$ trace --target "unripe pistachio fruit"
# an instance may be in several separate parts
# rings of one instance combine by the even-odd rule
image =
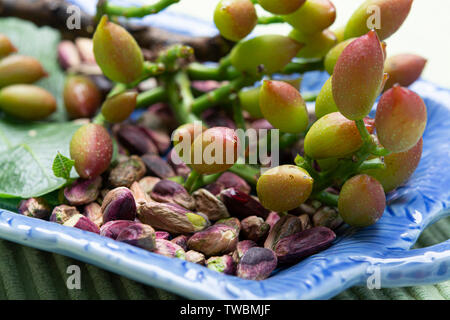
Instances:
[[[264,117],[260,109],[259,100],[260,87],[254,87],[250,88],[245,88],[239,92],[238,96],[242,109],[246,111],[254,118],[259,119]]]
[[[419,141],[423,134],[427,123],[427,111],[424,101],[415,93],[408,89],[399,86],[395,86],[383,94],[378,104],[375,121],[379,142],[387,149],[393,152],[402,152],[410,149]]]
[[[101,102],[101,94],[95,83],[87,76],[79,75],[75,75],[67,77],[64,88],[64,92],[63,92],[65,108],[70,118],[74,119],[81,118],[89,118],[94,116]]]
[[[84,179],[88,179],[96,177],[103,173],[109,166],[112,158],[113,150],[113,145],[110,135],[104,127],[98,124],[89,123],[82,126],[75,132],[70,143],[70,156],[75,162],[74,166],[78,174]]]
[[[258,0],[258,2],[265,10],[274,14],[280,14],[284,15],[293,13],[297,10],[304,4],[306,0]]]
[[[334,112],[338,112],[338,108],[334,100],[332,90],[332,77],[330,77],[325,83],[318,95],[315,104],[315,114],[318,119],[326,115]]]
[[[353,41],[344,49],[335,66],[333,74],[332,87],[334,100],[340,112],[346,117],[351,120],[358,120],[362,119],[368,115],[380,91],[384,78],[384,53],[380,42],[375,31],[370,31],[369,33]]]
[[[263,35],[238,43],[230,53],[232,65],[241,72],[251,75],[271,74],[281,70],[285,66],[297,55],[298,51],[302,48],[302,44],[299,43],[291,38],[279,35]]]
[[[1,59],[15,52],[17,52],[17,50],[11,42],[9,38],[2,34],[0,34],[0,59]]]
[[[217,5],[214,14],[214,21],[222,36],[227,39],[233,41],[239,41],[250,33],[257,24],[257,16],[255,8],[253,4],[250,0],[221,0]]]
[[[391,88],[396,84],[406,87],[410,85],[416,81],[420,76],[427,62],[427,60],[420,56],[412,54],[401,54],[393,56],[386,59],[384,71],[385,73],[389,74],[389,78],[386,83],[384,90],[387,90]]]
[[[233,129],[223,127],[214,127],[205,131],[194,140],[191,147],[191,167],[200,174],[212,174],[225,171],[235,164],[238,155],[239,140]]]
[[[130,33],[122,27],[114,23],[108,21],[107,16],[103,16],[98,25],[93,37],[93,48],[96,61],[106,76],[111,80],[122,83],[130,83],[139,79],[143,72],[143,55],[141,50],[137,43]]]
[[[333,24],[336,18],[336,9],[332,2],[328,0],[308,0],[296,11],[285,17],[285,21],[287,22],[295,28],[305,34],[314,34],[326,29]]]
[[[264,207],[270,210],[278,212],[282,212],[297,208],[298,207],[307,200],[311,193],[313,184],[313,180],[307,171],[302,168],[292,165],[284,165],[267,170],[258,180],[257,185],[257,192],[259,200]],[[282,191],[283,197],[279,196]]]
[[[334,68],[340,56],[344,50],[355,38],[350,38],[352,39],[349,39],[339,43],[335,46],[326,54],[324,62],[325,70],[331,75],[333,74],[334,70]]]
[[[267,80],[263,82],[260,94],[260,108],[263,115],[274,127],[279,129],[284,132],[291,133],[299,133],[304,132],[309,123],[308,114],[305,103],[299,91],[292,86],[284,82],[280,81]]]
[[[0,87],[4,87],[9,85],[18,84],[30,84],[35,82],[48,75],[44,69],[39,61],[32,57],[25,56],[19,55],[11,55],[0,60]]]
[[[364,227],[369,226],[375,223],[381,218],[386,206],[386,197],[382,186],[376,179],[365,174],[361,174],[353,177],[345,182],[341,190],[338,201],[339,214],[346,223],[352,226],[359,227]]]
[[[47,117],[51,114],[56,111],[57,103],[52,94],[41,88],[33,85],[25,84],[16,84],[4,88],[0,90],[0,109],[8,114],[23,120],[41,120]]]
[[[413,174],[418,166],[422,155],[423,139],[420,139],[416,145],[410,149],[406,151],[398,153],[393,153],[384,157],[385,169],[375,169],[362,172],[373,177],[381,183],[385,192],[389,192],[404,184]]]
[[[108,122],[115,123],[119,123],[125,121],[131,114],[134,110],[136,106],[136,101],[138,93],[134,91],[127,91],[113,96],[108,98],[103,104],[101,110],[102,114]]]
[[[366,0],[353,14],[346,25],[345,34],[345,38],[347,39],[361,36],[367,33],[370,29],[375,28],[378,35],[381,40],[385,40],[397,31],[404,22],[410,11],[413,0]]]
[[[296,57],[308,59],[317,58],[323,58],[337,43],[337,39],[333,32],[329,30],[325,30],[312,35],[308,35],[298,30],[294,29],[290,32],[289,36],[300,43],[306,44],[298,53]]]

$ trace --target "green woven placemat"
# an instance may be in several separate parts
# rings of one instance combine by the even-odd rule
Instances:
[[[180,299],[181,297],[160,289],[147,286],[79,261],[56,254],[46,252],[19,245],[8,241],[0,240],[0,299],[114,299]],[[335,299],[405,299],[409,300],[450,299],[450,280],[436,285],[392,289],[370,290],[366,288],[356,287],[347,290],[335,297]],[[450,217],[440,221],[426,230],[422,235],[416,245],[417,248],[430,246],[446,240],[450,237]],[[69,265],[78,265],[81,270],[81,289],[67,289],[66,282],[69,275],[66,272]]]

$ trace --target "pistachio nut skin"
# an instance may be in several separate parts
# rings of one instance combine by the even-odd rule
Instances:
[[[266,219],[270,211],[263,207],[260,202],[255,199],[249,195],[245,193],[240,192],[233,188],[223,190],[220,194],[220,198],[227,208],[227,209],[230,214],[242,219],[249,216],[255,215]]]
[[[214,22],[223,37],[229,40],[237,42],[249,34],[257,24],[257,16],[255,8],[253,4],[250,0],[221,0],[217,5],[214,14]]]
[[[332,83],[333,98],[340,112],[347,118],[351,120],[360,120],[367,116],[371,110],[375,101],[379,94],[384,82],[384,52],[376,32],[372,30],[368,33],[352,41],[342,52],[334,68]]]
[[[17,84],[15,85],[7,86],[0,90],[0,109],[6,113],[17,118],[30,121],[35,120],[41,120],[46,118],[57,110],[57,102],[51,93],[37,86],[26,84]]]
[[[338,205],[339,213],[343,220],[348,224],[355,227],[366,227],[372,225],[378,221],[382,216],[386,206],[386,197],[382,185],[374,178],[365,174],[362,174],[355,176],[345,182],[339,194]]]
[[[146,224],[150,225],[156,229],[166,231],[172,234],[190,234],[202,230],[208,226],[209,226],[209,222],[207,218],[199,214],[194,213],[185,208],[175,204],[169,203],[150,202],[138,205],[138,216],[139,220]]]
[[[72,216],[80,214],[76,207],[66,205],[62,204],[64,205],[55,206],[53,210],[49,220],[52,222],[57,222],[55,223],[63,224],[71,218]]]
[[[337,38],[335,34],[331,31],[327,29],[320,32],[312,35],[308,35],[294,28],[289,34],[289,38],[290,37],[300,43],[304,43],[304,47],[298,52],[296,57],[300,58],[309,59],[319,59],[324,58],[327,54],[337,43]]]
[[[269,249],[265,248],[257,247],[253,247],[248,250],[242,257],[239,262],[237,268],[237,276],[244,279],[253,280],[263,280],[269,277],[272,272],[276,269],[278,261],[275,252]]]
[[[145,193],[150,194],[154,187],[161,179],[156,177],[147,176],[139,180],[139,182],[138,182],[140,186]]]
[[[250,248],[257,247],[257,243],[252,240],[242,240],[244,241],[239,241],[236,247],[236,250],[233,252],[232,257],[236,264],[239,263],[239,262],[242,257]]]
[[[338,112],[338,108],[334,100],[332,90],[332,77],[330,77],[325,83],[318,95],[316,100],[315,107],[315,116],[319,119],[326,115],[331,113]]]
[[[313,180],[307,171],[295,165],[283,165],[268,170],[262,174],[257,183],[257,193],[262,205],[266,208],[272,211],[281,212],[291,210],[299,206],[307,200],[312,192]],[[277,192],[277,190],[282,190],[285,197],[281,198]]]
[[[287,214],[279,219],[279,220],[272,228],[269,233],[269,234],[264,243],[264,247],[273,250],[278,242],[282,239],[303,230],[303,226],[299,218],[290,214]]]
[[[305,2],[307,0],[258,0],[258,2],[265,10],[274,14],[280,14],[285,15],[290,14],[294,12],[300,8]]]
[[[1,59],[13,53],[17,52],[17,48],[13,45],[9,38],[2,34],[0,34],[0,59]]]
[[[102,203],[101,209],[103,214],[103,220],[105,223],[114,220],[129,220],[133,221],[136,217],[136,205],[135,200],[132,193],[128,188],[122,187],[118,187],[108,192],[104,199]]]
[[[118,241],[124,242],[129,244],[149,251],[153,251],[156,246],[155,239],[156,241],[155,231],[151,226],[139,223],[136,223],[125,228],[120,232],[116,239]]]
[[[147,169],[147,174],[153,176],[158,177],[161,179],[165,179],[176,176],[175,175],[175,173],[172,167],[163,159],[157,155],[155,154],[146,154],[141,157],[141,158],[143,162],[144,162]]]
[[[245,88],[240,90],[238,94],[240,104],[241,104],[242,109],[246,111],[254,118],[259,119],[264,118],[264,117],[260,109],[259,99],[260,87],[252,87],[250,88]]]
[[[178,245],[183,248],[183,250],[187,251],[187,242],[189,238],[185,235],[180,235],[170,240],[170,241]]]
[[[141,77],[143,72],[143,54],[138,44],[128,31],[116,24],[108,21],[107,16],[103,16],[98,25],[93,37],[93,48],[96,61],[106,76],[113,81],[127,84],[136,81]]]
[[[131,154],[141,155],[146,154],[157,154],[158,150],[155,144],[151,138],[142,126],[138,126],[125,124],[126,125],[120,125],[116,132],[117,138],[121,145],[125,147]]]
[[[351,38],[341,42],[340,42],[331,49],[328,52],[325,57],[324,63],[325,69],[331,76],[334,72],[334,68],[340,56],[344,50],[355,38]]]
[[[140,157],[133,155],[128,159],[119,163],[118,165],[111,170],[108,180],[112,187],[129,187],[134,183],[132,182],[138,181],[144,177],[146,173],[146,168],[144,163]]]
[[[411,90],[399,86],[395,86],[383,94],[378,104],[375,120],[375,124],[377,132],[378,139],[381,145],[390,151],[397,153],[406,151],[412,148],[421,138],[425,130],[427,122],[427,108],[422,98]]]
[[[239,42],[233,49],[230,55],[232,64],[235,68],[244,73],[249,75],[272,74],[284,68],[296,55],[303,45],[288,37],[279,35],[262,35],[248,40]]]
[[[194,250],[188,250],[185,255],[186,261],[202,265],[205,265],[206,262],[205,255],[201,253]]]
[[[336,9],[332,2],[328,0],[308,0],[297,10],[283,19],[295,28],[305,34],[314,34],[324,30],[333,24],[336,18]]]
[[[231,227],[221,224],[215,224],[202,231],[196,233],[189,238],[188,243],[188,247],[189,249],[201,252],[207,256],[219,255],[229,253],[234,251],[238,242],[238,235],[233,227]]]
[[[186,209],[193,210],[195,209],[196,205],[195,201],[182,185],[176,182],[169,180],[164,179],[155,184],[150,194],[152,199],[158,202],[168,203],[172,203],[177,204],[186,208]]]
[[[65,198],[68,200],[69,204],[76,206],[88,204],[95,201],[99,195],[102,182],[101,177],[97,177],[90,179],[77,179],[72,185],[65,188],[64,193]]]
[[[211,257],[207,260],[206,261],[206,266],[207,268],[215,271],[218,272],[229,275],[234,275],[236,271],[236,267],[234,262],[231,256],[227,255],[222,255],[224,256],[215,256]]]
[[[258,243],[264,241],[269,231],[270,227],[261,217],[254,216],[250,216],[242,220],[241,223],[242,228],[241,235],[245,238],[243,239],[252,240]]]
[[[336,237],[335,233],[331,229],[324,227],[314,227],[291,235],[280,240],[276,245],[274,249],[278,259],[278,261],[281,265],[290,264],[294,264],[309,256],[317,253],[329,247]]]
[[[40,62],[36,58],[20,55],[12,55],[7,57],[0,60],[0,88],[15,84],[30,84],[35,82],[43,78],[48,76],[47,72],[44,69]]]
[[[100,235],[110,238],[115,240],[117,238],[121,231],[130,226],[139,223],[134,221],[128,220],[113,220],[115,221],[111,221],[107,222],[101,226],[100,231]]]
[[[387,193],[402,185],[412,176],[419,164],[422,155],[423,143],[422,137],[415,146],[406,151],[398,153],[392,153],[389,155],[384,157],[385,169],[375,169],[362,172],[373,177],[381,183],[386,194]]]
[[[79,75],[72,75],[67,77],[64,87],[63,95],[65,107],[68,114],[71,119],[85,118],[89,118],[94,116],[101,103],[101,94],[95,83],[87,76]]]
[[[75,168],[80,177],[86,179],[90,179],[98,176],[108,169],[113,155],[113,147],[112,140],[107,130],[102,125],[90,123],[82,126],[75,132],[70,143],[70,156],[75,162]]]
[[[210,220],[214,221],[227,218],[230,216],[226,207],[218,198],[207,190],[202,188],[200,188],[193,193],[192,196],[195,201],[195,204],[198,212],[205,214]]]
[[[185,260],[185,251],[178,245],[174,243],[167,240],[160,239],[156,239],[155,242],[155,248],[153,252],[167,257],[174,258],[178,258],[184,260]]]
[[[400,54],[386,58],[384,72],[389,74],[389,78],[388,78],[384,88],[385,91],[391,88],[396,84],[399,84],[400,86],[407,87],[413,83],[421,76],[422,72],[425,67],[427,60],[420,56],[412,54]]]
[[[101,206],[97,203],[96,202],[92,202],[84,207],[83,215],[93,222],[100,228],[103,224],[103,215],[101,210]]]
[[[93,222],[86,217],[80,214],[76,214],[72,216],[62,224],[65,226],[74,227],[82,230],[91,232],[99,234],[100,230],[98,226]]]
[[[358,37],[363,35],[369,31],[368,22],[371,22],[371,17],[375,12],[369,8],[377,7],[381,15],[379,18],[382,22],[379,27],[375,29],[380,39],[384,40],[388,38],[398,30],[409,14],[413,0],[366,0],[353,14],[347,23],[345,30],[345,38],[348,39],[354,37]]]
[[[280,215],[276,212],[270,212],[270,213],[266,219],[265,223],[269,224],[270,228],[269,232],[280,219]]]
[[[215,224],[223,224],[231,227],[235,229],[236,232],[239,236],[241,229],[241,223],[239,219],[235,217],[228,217],[230,218],[226,218],[218,220]]]
[[[103,104],[101,110],[102,114],[108,122],[115,123],[119,123],[124,121],[129,118],[129,117],[134,110],[136,106],[136,101],[138,93],[133,91],[128,91],[113,96],[108,98]]]
[[[32,198],[24,200],[20,202],[18,210],[20,214],[30,217],[46,220],[50,217],[52,211],[51,208],[45,199],[41,198]]]
[[[169,233],[165,231],[156,231],[155,233],[156,239],[159,239],[170,240],[170,233]]]

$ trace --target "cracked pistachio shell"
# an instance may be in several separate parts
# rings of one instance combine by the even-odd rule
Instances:
[[[236,249],[233,253],[232,256],[235,263],[239,263],[240,260],[245,253],[251,248],[259,246],[257,244],[257,243],[252,240],[242,240],[244,241],[239,241],[236,247]]]
[[[327,0],[308,0],[295,12],[286,16],[284,20],[291,25],[296,29],[306,34],[313,34],[324,30],[333,24],[336,18],[336,11],[335,7],[331,1]]]
[[[250,88],[245,88],[243,89],[238,93],[239,101],[243,110],[247,111],[253,118],[260,119],[264,117],[260,109],[259,101],[260,87],[252,87]]]
[[[272,272],[276,269],[278,262],[275,252],[271,250],[266,248],[255,247],[249,249],[243,256],[240,260],[237,269],[237,276],[244,279],[253,280],[263,280],[269,277]]]
[[[195,210],[195,202],[193,198],[182,185],[176,182],[169,180],[161,180],[155,184],[150,194],[151,198],[157,202],[172,203],[177,204],[191,210]]]
[[[306,154],[314,159],[341,158],[358,150],[363,144],[361,137],[354,121],[349,120],[337,111],[324,116],[315,122],[306,135],[304,143],[304,149]]]
[[[296,216],[288,214],[281,217],[270,230],[269,234],[264,243],[265,248],[273,249],[278,242],[285,237],[286,237],[303,230],[302,221]]]
[[[100,235],[110,238],[115,240],[117,238],[121,231],[130,226],[139,223],[134,221],[128,220],[113,220],[115,221],[111,221],[107,222],[101,226],[100,231]]]
[[[0,34],[0,59],[1,59],[13,53],[17,52],[17,48],[15,48],[9,38],[2,34]]]
[[[331,113],[338,112],[338,108],[334,100],[332,90],[332,77],[330,77],[325,83],[318,95],[315,104],[315,114],[318,119],[326,115]]]
[[[157,147],[145,128],[146,127],[140,126],[127,124],[123,124],[118,126],[116,133],[117,138],[121,145],[132,154],[142,155],[145,154],[157,154],[158,152]]]
[[[101,103],[101,94],[95,83],[87,76],[79,75],[73,75],[66,78],[63,95],[65,107],[67,112],[72,119],[83,118],[89,118],[94,116]]]
[[[188,243],[188,248],[192,250],[198,251],[203,253],[207,256],[219,255],[229,253],[234,251],[238,242],[238,235],[233,227],[221,224],[215,224],[202,231],[196,233],[189,238]]]
[[[270,228],[270,225],[265,222],[261,217],[251,216],[246,218],[241,221],[241,225],[242,229],[241,234],[244,239],[252,240],[258,243],[265,240]]]
[[[96,224],[86,217],[80,214],[76,214],[72,216],[62,224],[65,226],[74,227],[83,230],[99,234],[100,233],[100,229],[99,228]]]
[[[362,119],[368,115],[379,93],[384,80],[384,55],[382,47],[377,35],[373,30],[368,33],[354,40],[343,50],[335,66],[333,74],[332,83],[333,97],[340,112],[346,117],[351,120],[358,120]]]
[[[264,116],[274,127],[279,129],[283,132],[297,134],[305,131],[308,125],[309,119],[306,104],[298,90],[289,84],[281,81],[265,80],[261,88],[260,95],[260,109]]]
[[[162,239],[156,239],[155,242],[155,248],[153,252],[167,257],[174,258],[178,258],[184,260],[185,260],[185,251],[178,245],[170,241]]]
[[[143,54],[138,44],[128,31],[116,24],[108,21],[107,16],[103,16],[98,25],[93,37],[93,49],[96,61],[106,76],[113,81],[123,83],[130,83],[139,79],[143,72]]]
[[[88,204],[95,201],[99,195],[102,182],[101,177],[96,177],[91,179],[77,179],[72,185],[65,188],[64,193],[65,198],[68,200],[69,204],[77,206],[82,205]]]
[[[229,218],[221,219],[216,222],[215,224],[223,224],[234,228],[237,234],[239,234],[241,229],[241,223],[239,219],[235,217],[231,217]]]
[[[49,205],[45,199],[41,198],[32,198],[21,201],[18,209],[19,213],[24,215],[30,217],[47,220],[50,216],[52,211]]]
[[[134,182],[139,180],[145,176],[146,172],[146,168],[144,163],[140,157],[134,155],[129,158],[121,162],[115,167],[110,172],[108,180],[112,187],[130,187]]]
[[[170,241],[178,245],[183,248],[183,250],[187,251],[187,242],[189,238],[188,236],[184,235],[180,235],[170,240]]]
[[[84,209],[83,215],[93,222],[100,228],[103,224],[103,215],[101,211],[101,207],[98,203],[94,202],[85,206]]]
[[[339,43],[329,50],[325,57],[324,64],[325,70],[331,75],[333,74],[334,70],[334,68],[339,58],[344,50],[355,38],[350,38],[352,39],[349,39]]]
[[[303,45],[288,37],[279,35],[263,35],[238,43],[231,52],[231,64],[237,69],[242,72],[250,75],[271,74],[281,70],[284,67],[296,56]]]
[[[251,0],[220,0],[214,12],[214,22],[223,37],[232,41],[238,41],[247,36],[257,24],[257,16],[255,8]]]
[[[325,30],[321,32],[311,35],[304,34],[300,31],[293,29],[289,34],[289,36],[300,43],[303,43],[304,45],[297,55],[298,58],[312,59],[316,59],[323,58],[337,43],[337,39],[333,32],[329,30]]]
[[[234,275],[236,270],[236,266],[235,263],[230,255],[225,255],[221,256],[217,256],[211,257],[207,260],[206,261],[206,267],[217,272],[224,273],[222,274]]]
[[[129,220],[133,221],[136,217],[136,205],[134,197],[132,193],[128,188],[122,187],[118,187],[108,192],[105,197],[102,203],[101,209],[103,214],[103,220],[105,223],[114,220]]]
[[[274,14],[280,14],[284,15],[293,13],[297,10],[304,4],[306,0],[258,0],[258,2],[265,10]]]
[[[80,214],[76,207],[65,205],[59,205],[54,208],[51,215],[49,220],[52,222],[57,222],[55,223],[63,224],[73,216],[79,214]]]
[[[222,191],[219,196],[221,200],[225,205],[230,214],[237,217],[241,219],[254,215],[259,217],[266,218],[270,212],[261,204],[259,200],[254,197],[233,188],[229,188]]]
[[[188,250],[185,255],[186,261],[202,265],[205,265],[206,262],[205,255],[199,252],[192,250]]]
[[[311,193],[313,184],[313,180],[307,171],[294,165],[283,165],[268,170],[262,174],[257,183],[257,193],[262,205],[266,208],[272,211],[281,212],[287,211],[295,208],[299,206],[307,200]],[[279,191],[283,190],[283,197],[280,197]]]
[[[420,76],[428,60],[420,56],[412,54],[400,54],[394,56],[388,57],[385,62],[384,72],[390,75],[383,90],[387,90],[391,88],[396,84],[406,87],[410,85],[416,81]]]
[[[75,168],[80,177],[87,179],[98,176],[108,169],[113,155],[113,147],[112,140],[107,130],[102,125],[90,123],[82,126],[75,132],[70,143],[70,156],[75,162]]]
[[[165,231],[156,231],[155,234],[156,239],[159,239],[170,240],[170,233],[169,233]]]
[[[339,194],[338,204],[339,214],[345,222],[351,226],[360,227],[364,227],[369,226],[375,223],[381,218],[386,206],[386,197],[382,185],[374,178],[366,174],[362,174],[355,176],[345,182]]]
[[[366,0],[353,14],[346,25],[345,32],[345,38],[347,39],[364,35],[372,28],[367,25],[373,24],[380,39],[385,40],[397,31],[404,22],[410,11],[413,0]],[[380,16],[376,17],[379,12]],[[379,22],[379,26],[375,25]]]
[[[379,141],[384,147],[390,151],[398,153],[411,149],[419,141],[423,134],[427,123],[427,113],[426,106],[422,98],[412,91],[408,89],[399,86],[395,86],[383,94],[378,104],[375,121],[375,124]]]
[[[382,184],[383,188],[386,193],[391,191],[404,184],[412,175],[418,166],[421,158],[423,145],[423,139],[420,139],[418,143],[413,147],[406,151],[398,153],[392,153],[389,155],[384,157],[385,169],[379,169],[369,170],[362,172],[375,178]]]
[[[213,221],[230,217],[228,211],[225,205],[214,195],[206,189],[201,188],[197,190],[192,194],[195,201],[197,211],[202,213],[206,215],[209,219]]]
[[[327,227],[333,230],[340,226],[343,222],[342,218],[339,215],[336,209],[329,207],[325,206],[321,208],[313,215],[312,220],[314,227],[322,226]]]
[[[129,118],[129,117],[134,110],[136,106],[136,101],[138,93],[134,91],[128,91],[113,96],[109,98],[104,102],[102,106],[101,111],[103,115],[108,122],[115,123],[119,123],[124,121]]]
[[[116,239],[118,241],[124,242],[129,244],[149,251],[153,251],[156,246],[155,242],[156,238],[155,231],[151,226],[145,224],[137,223],[129,226],[123,229],[119,234]]]
[[[35,82],[48,75],[38,60],[32,57],[19,55],[11,55],[0,60],[0,87],[3,87],[15,84],[30,84]]]
[[[213,127],[205,131],[195,139],[191,146],[191,168],[201,174],[212,174],[225,171],[234,165],[238,157],[238,153],[239,139],[234,130],[226,127]]]
[[[0,109],[10,115],[23,120],[43,120],[57,110],[57,102],[51,93],[37,86],[26,84],[16,84],[4,88],[0,90]]]

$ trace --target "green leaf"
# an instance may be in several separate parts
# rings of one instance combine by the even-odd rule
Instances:
[[[52,169],[55,176],[58,177],[68,180],[70,179],[70,173],[74,165],[75,161],[64,156],[59,152],[58,152],[53,162]]]
[[[15,120],[0,118],[0,197],[15,197],[26,198],[44,195],[60,188],[65,185],[66,179],[55,177],[52,168],[54,159],[58,152],[65,156],[69,155],[69,146],[71,138],[80,125],[72,122],[62,123],[36,123],[20,122]]]
[[[57,51],[57,47],[60,40],[60,35],[57,30],[47,27],[38,27],[31,22],[15,18],[2,18],[0,21],[0,27],[1,33],[9,37],[18,50],[19,54],[34,57],[40,61],[50,76],[35,83],[37,85],[50,91],[54,96],[58,103],[58,110],[48,118],[52,121],[63,121],[67,120],[67,115],[63,103],[63,88],[65,80],[65,75],[58,64]]]

